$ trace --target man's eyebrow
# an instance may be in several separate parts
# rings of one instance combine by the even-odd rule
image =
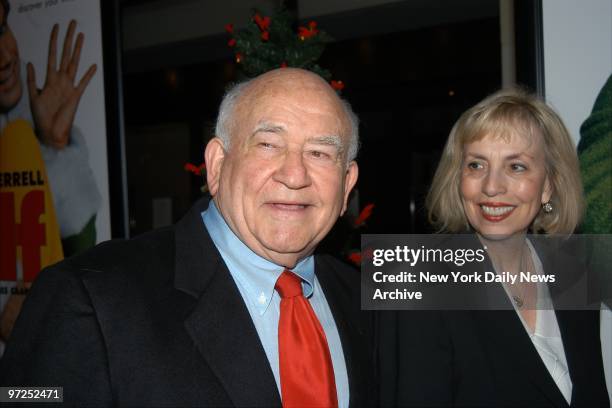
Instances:
[[[338,151],[343,151],[343,145],[341,137],[337,135],[325,135],[327,136],[314,137],[307,140],[308,143],[320,144],[323,145],[328,145],[336,147]]]
[[[275,124],[267,122],[261,122],[256,125],[256,126],[253,132],[252,133],[253,135],[259,132],[264,132],[279,133],[284,131],[285,129],[286,128],[282,125]]]

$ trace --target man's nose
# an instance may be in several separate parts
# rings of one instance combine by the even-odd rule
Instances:
[[[274,175],[274,179],[291,189],[298,189],[306,187],[311,184],[311,179],[307,167],[305,166],[304,159],[302,152],[296,151],[288,151],[282,159],[282,163],[275,173]]]
[[[487,174],[483,182],[483,191],[487,196],[492,197],[506,192],[506,183],[505,176],[501,170],[491,169]]]

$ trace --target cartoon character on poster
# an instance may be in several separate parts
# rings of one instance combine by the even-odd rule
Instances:
[[[85,39],[83,33],[78,32],[76,20],[71,20],[64,29],[63,41],[60,40],[60,24],[49,21],[47,38],[39,44],[38,51],[45,54],[46,62],[43,66],[24,60],[19,37],[9,16],[16,11],[35,19],[35,11],[54,2],[24,2],[0,0],[0,340],[8,339],[29,287],[41,269],[96,243],[96,218],[101,202],[101,196],[89,160],[89,150],[84,136],[75,119],[81,100],[97,70],[97,65],[90,62],[83,72],[79,71]],[[0,341],[0,355],[4,346]]]

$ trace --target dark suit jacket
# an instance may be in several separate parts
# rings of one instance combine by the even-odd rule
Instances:
[[[379,348],[380,360],[381,406],[399,406],[538,407],[568,407],[567,403],[548,372],[515,310],[481,310],[435,311],[419,311],[379,312],[380,340]],[[605,383],[601,352],[598,311],[581,311],[557,310],[556,313],[573,387],[571,405],[577,407],[589,407],[610,406]],[[491,293],[512,308],[501,286],[491,288]],[[569,262],[556,256],[543,258],[544,270],[550,272],[560,270],[546,260],[557,258],[558,262]],[[485,270],[493,270],[488,262]]]
[[[64,386],[64,400],[80,405],[257,406],[280,406],[280,397],[268,361],[247,309],[231,276],[203,224],[200,214],[207,204],[203,199],[174,227],[155,231],[128,241],[109,241],[82,255],[72,258],[41,272],[27,298],[0,365],[0,385]],[[351,405],[366,405],[372,383],[367,377],[372,373],[360,306],[358,273],[330,257],[316,256],[315,269],[338,328],[348,371]]]

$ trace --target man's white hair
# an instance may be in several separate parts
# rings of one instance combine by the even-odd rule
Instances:
[[[230,148],[231,138],[233,123],[233,118],[237,103],[253,80],[251,79],[234,85],[228,89],[223,98],[220,106],[215,128],[216,136],[220,138],[226,151]],[[347,164],[356,158],[360,146],[359,137],[359,120],[348,101],[340,98],[341,104],[349,122],[350,127],[349,144],[347,154]]]

